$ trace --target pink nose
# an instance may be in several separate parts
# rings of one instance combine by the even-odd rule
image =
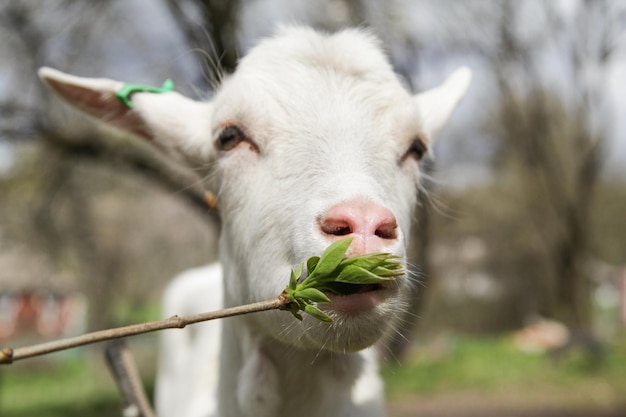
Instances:
[[[332,241],[347,237],[354,237],[348,253],[351,257],[369,253],[380,252],[394,240],[398,238],[396,217],[387,209],[370,201],[362,199],[357,199],[340,203],[330,208],[324,215],[319,218],[320,231]]]

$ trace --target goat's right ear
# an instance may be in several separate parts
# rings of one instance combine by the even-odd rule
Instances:
[[[427,91],[417,94],[414,98],[422,118],[423,130],[432,141],[441,130],[460,101],[465,95],[471,82],[472,75],[470,68],[463,67],[458,69],[446,79],[442,85]]]
[[[146,92],[137,92],[132,95],[132,109],[115,96],[117,92],[124,87],[124,83],[108,79],[97,78],[86,78],[70,75],[50,68],[44,67],[39,70],[39,75],[44,83],[71,105],[105,123],[143,138],[153,143],[164,152],[175,157],[200,161],[210,159],[213,147],[210,138],[211,103],[199,102],[187,98],[175,92],[166,92],[157,94]]]

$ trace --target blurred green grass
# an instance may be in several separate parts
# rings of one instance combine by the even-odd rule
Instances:
[[[122,402],[111,379],[98,361],[83,355],[53,362],[49,360],[35,360],[31,363],[26,361],[0,368],[0,416],[23,417],[36,417],[112,416],[121,415]]]
[[[390,402],[415,399],[418,404],[420,399],[444,396],[448,398],[469,393],[477,398],[493,398],[507,394],[532,403],[547,394],[551,397],[551,404],[574,403],[592,407],[626,402],[626,337],[621,337],[606,345],[606,355],[602,363],[595,363],[582,350],[574,349],[556,363],[546,356],[522,353],[515,349],[508,337],[477,338],[453,336],[433,341],[425,346],[417,347],[408,362],[400,366],[389,366],[382,369]],[[17,417],[68,417],[81,416],[100,417],[121,415],[122,402],[99,354],[90,352],[56,360],[41,360],[23,361],[0,369],[0,416]],[[141,371],[147,379],[147,391],[152,392],[151,371]],[[135,356],[142,356],[134,350]]]
[[[566,407],[579,406],[588,408],[599,407],[626,407],[626,337],[619,337],[606,344],[603,359],[599,361],[582,348],[574,347],[557,359],[545,354],[532,354],[521,352],[515,348],[509,337],[472,338],[468,337],[448,337],[415,350],[408,362],[399,366],[390,366],[383,370],[389,401],[411,398],[418,400],[426,398],[468,394],[486,399],[491,398],[515,398],[530,405],[534,402]]]
[[[115,383],[106,366],[104,357],[102,344],[98,344],[88,347],[74,349],[37,358],[22,360],[10,365],[0,365],[0,417],[76,417],[80,416],[99,417],[121,416],[124,405]],[[156,355],[154,348],[157,339],[152,335],[141,335],[127,341],[133,355],[140,374],[144,380],[144,386],[150,398],[153,390]]]

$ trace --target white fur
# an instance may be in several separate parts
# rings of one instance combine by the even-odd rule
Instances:
[[[212,321],[176,330],[161,332],[161,341],[158,373],[155,396],[158,417],[201,417],[217,415],[217,378],[219,367],[219,339],[222,321]],[[221,267],[216,263],[208,266],[187,271],[176,277],[166,289],[162,307],[164,317],[170,317],[176,314],[185,315],[220,309],[222,305],[221,294]],[[238,376],[237,401],[244,408],[247,415],[264,416],[273,416],[280,402],[276,369],[248,339],[244,344],[244,348],[249,354]],[[383,385],[378,373],[377,354],[373,347],[357,353],[362,366],[350,393],[360,417],[384,416]],[[333,383],[322,383],[330,391],[335,389]],[[319,358],[321,365],[328,366]]]
[[[161,332],[160,339],[159,363],[155,393],[156,408],[160,417],[176,416],[199,417],[215,415],[217,408],[217,380],[219,365],[220,334],[223,321],[215,320],[180,329],[170,330]],[[187,271],[176,277],[166,289],[162,305],[162,314],[166,317],[195,314],[222,308],[222,277],[220,264],[213,264],[208,266]]]
[[[417,135],[430,143],[468,88],[469,70],[461,69],[439,88],[414,96],[405,90],[393,72],[375,37],[356,29],[328,35],[302,28],[286,28],[273,38],[262,42],[241,61],[237,71],[223,83],[210,103],[195,102],[175,93],[158,94],[138,93],[133,96],[134,110],[128,110],[112,98],[114,82],[107,80],[86,80],[43,69],[40,76],[59,94],[91,115],[151,140],[167,152],[205,170],[208,188],[218,195],[223,223],[220,244],[224,307],[275,298],[284,289],[291,268],[314,255],[319,255],[335,237],[320,231],[319,221],[331,207],[358,199],[391,212],[398,223],[396,238],[377,240],[377,249],[404,257],[419,178],[418,162],[406,154]],[[219,323],[196,331],[196,342],[183,332],[176,336],[165,335],[157,400],[161,417],[203,415],[187,411],[199,404],[205,415],[212,415],[217,401],[217,414],[223,417],[295,415],[302,416],[384,416],[381,384],[373,350],[366,350],[389,332],[403,307],[408,279],[401,276],[394,287],[387,290],[387,298],[369,310],[351,315],[323,306],[335,320],[330,326],[307,315],[301,323],[284,311],[272,311],[227,319],[222,322],[219,361],[219,377],[203,375],[203,368],[215,358],[215,340],[201,335],[215,333]],[[214,308],[218,268],[209,270],[203,285],[202,273],[178,279],[168,292],[166,304],[180,310],[191,301],[194,310]],[[228,151],[220,151],[215,145],[221,131],[228,125],[237,125],[251,139]],[[183,374],[193,379],[189,389],[182,388]],[[204,384],[204,395],[193,391]]]

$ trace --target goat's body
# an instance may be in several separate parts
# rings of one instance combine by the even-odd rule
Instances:
[[[347,257],[386,251],[404,261],[420,175],[419,161],[469,86],[470,74],[467,69],[458,71],[439,87],[414,96],[401,85],[375,37],[360,30],[347,30],[331,35],[304,28],[285,28],[275,37],[262,42],[241,60],[235,73],[226,78],[210,102],[196,102],[172,91],[163,94],[133,93],[131,109],[115,97],[125,84],[112,80],[75,77],[45,68],[39,74],[60,95],[89,114],[156,144],[165,153],[196,168],[206,179],[206,187],[218,196],[221,216],[220,265],[176,280],[166,296],[166,314],[183,314],[273,299],[285,289],[292,268],[310,257],[321,254],[332,242],[348,236],[352,238]],[[331,303],[318,305],[334,322],[322,323],[307,314],[301,322],[282,311],[268,311],[165,334],[157,399],[162,417],[201,417],[215,412],[222,417],[297,415],[301,417],[384,416],[380,382],[372,346],[392,330],[405,305],[409,279],[403,275],[381,284],[328,287],[326,293]]]
[[[223,367],[222,389],[229,389],[237,393],[232,404],[224,408],[228,411],[222,416],[268,416],[285,415],[288,411],[300,415],[377,417],[384,415],[383,385],[379,375],[375,349],[371,348],[357,353],[338,354],[320,350],[301,350],[270,340],[256,339],[243,327],[234,323],[234,317],[222,338],[222,321],[213,321],[162,333],[158,374],[156,389],[157,411],[159,417],[208,417],[217,415],[219,367]],[[162,309],[164,316],[195,314],[222,308],[222,270],[218,263],[188,271],[174,278],[165,291]]]
[[[201,323],[181,329],[162,332],[160,336],[159,362],[155,394],[156,409],[158,417],[204,417],[216,415],[217,405],[217,388],[222,324],[222,320],[213,320],[205,323]],[[163,317],[170,317],[174,315],[188,315],[221,309],[223,305],[221,265],[215,264],[187,271],[174,278],[165,291],[162,306]]]
[[[223,335],[220,380],[220,398],[230,398],[229,402],[220,403],[220,416],[225,417],[299,415],[337,417],[377,417],[385,415],[382,392],[382,384],[377,373],[375,353],[370,349],[355,353],[336,353],[323,350],[304,350],[252,335],[244,324],[225,327]],[[228,392],[236,392],[237,396],[227,395]]]

